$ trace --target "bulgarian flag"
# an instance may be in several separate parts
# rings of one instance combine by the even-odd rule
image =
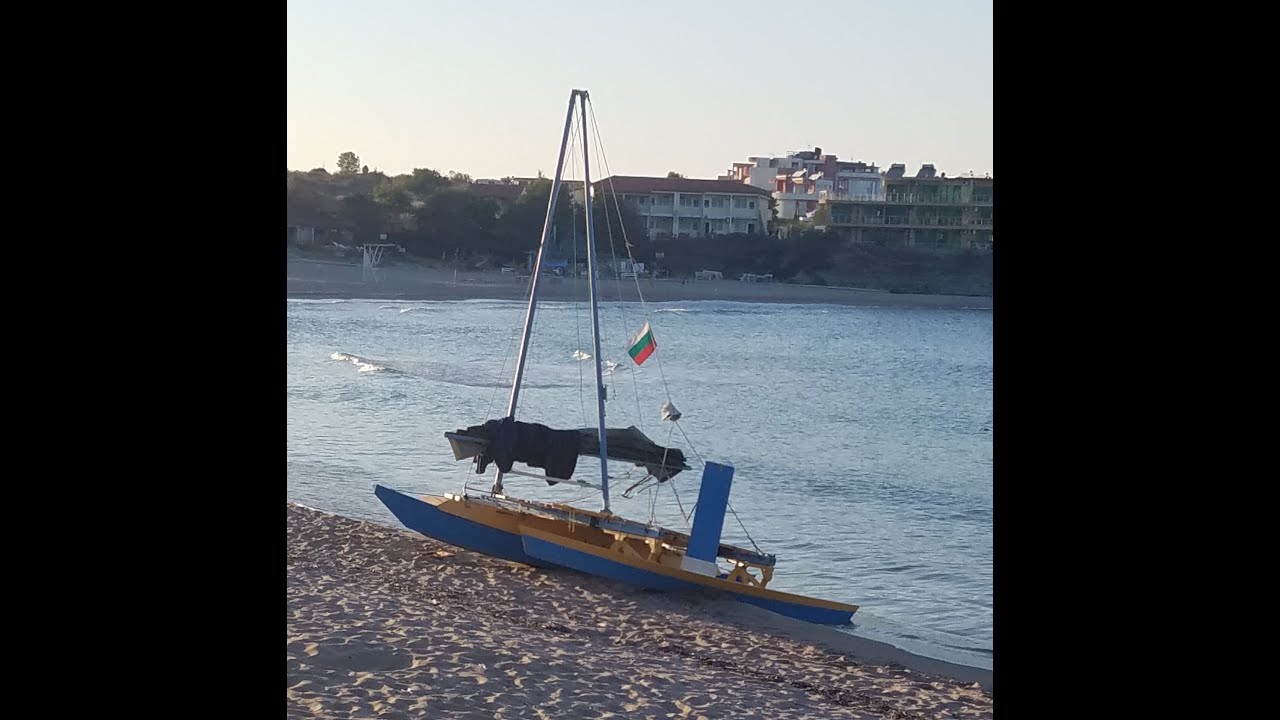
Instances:
[[[633,337],[629,343],[628,353],[637,365],[642,365],[644,361],[650,357],[656,349],[656,343],[654,340],[650,324],[646,322],[639,332]]]

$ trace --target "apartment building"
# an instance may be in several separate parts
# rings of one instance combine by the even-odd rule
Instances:
[[[717,234],[766,232],[772,215],[769,205],[770,191],[737,181],[629,176],[614,176],[592,183],[593,194],[615,192],[619,200],[630,205],[644,220],[650,238],[671,237],[704,237]],[[575,202],[583,203],[583,194],[580,187],[573,192]]]
[[[941,248],[991,247],[993,234],[993,177],[939,177],[933,165],[924,164],[913,178],[905,175],[905,165],[895,164],[884,174],[883,197],[874,198],[835,191],[821,191],[819,203],[827,208],[825,223],[828,228],[846,233],[852,240],[879,244]]]
[[[793,151],[781,157],[752,156],[745,162],[737,162],[719,179],[737,182],[767,190],[776,202],[778,220],[787,220],[805,217],[819,208],[821,192],[832,192],[847,196],[878,198],[882,192],[882,177],[879,167],[859,161],[840,161],[836,155],[824,154],[819,146],[811,151]]]

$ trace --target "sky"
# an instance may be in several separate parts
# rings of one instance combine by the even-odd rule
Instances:
[[[824,153],[881,166],[904,162],[910,175],[926,162],[950,176],[993,174],[993,21],[991,0],[951,1],[838,0],[817,5],[749,0],[483,0],[382,0],[366,3],[332,0],[287,0],[287,157],[289,169],[336,168],[337,155],[352,150],[371,168],[395,175],[421,167],[466,173],[476,179],[553,174],[571,89],[589,90],[609,171],[619,175],[664,175],[672,169],[689,177],[714,178],[748,157],[821,147]]]

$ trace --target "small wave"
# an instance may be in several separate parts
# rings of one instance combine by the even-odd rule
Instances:
[[[399,313],[402,314],[409,312],[416,311],[424,311],[430,308],[420,307],[411,307],[399,309]]]
[[[938,643],[943,647],[974,653],[990,657],[993,657],[993,649],[982,647],[984,646],[970,645],[968,644],[960,645],[945,643]]]
[[[662,308],[655,310],[655,312],[662,313],[690,313],[695,311],[689,308]]]
[[[359,372],[373,372],[387,370],[384,366],[379,365],[375,362],[359,356],[341,352],[334,352],[329,358],[338,361],[348,361],[355,365],[359,368]]]
[[[592,356],[580,350],[575,350],[571,356],[573,359],[580,360],[586,360],[591,358]]]

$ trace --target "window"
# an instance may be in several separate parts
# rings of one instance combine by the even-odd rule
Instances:
[[[751,209],[755,209],[756,205],[755,201],[753,199],[752,201],[748,201],[748,208]]]
[[[714,208],[724,208],[726,204],[724,196],[715,196],[710,198],[708,206]]]

